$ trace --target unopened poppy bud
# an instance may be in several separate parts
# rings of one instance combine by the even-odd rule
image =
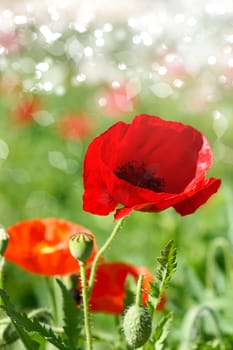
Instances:
[[[70,238],[69,243],[69,248],[72,256],[78,260],[82,262],[84,262],[91,256],[93,248],[93,238],[91,235],[84,232],[80,232],[76,234],[75,234]]]
[[[9,239],[9,236],[7,232],[6,232],[4,228],[0,228],[0,256],[4,256],[3,255],[7,247]]]
[[[132,305],[127,311],[124,316],[123,325],[123,329],[126,340],[129,346],[135,349],[140,347],[147,342],[151,334],[152,326],[152,322],[151,317],[147,309],[143,306]]]

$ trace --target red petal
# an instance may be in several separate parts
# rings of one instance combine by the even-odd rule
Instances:
[[[106,164],[113,170],[133,160],[144,163],[148,171],[165,180],[165,188],[163,192],[174,193],[179,193],[192,181],[195,176],[199,153],[203,144],[202,134],[190,126],[184,125],[180,123],[172,121],[166,121],[156,116],[144,115],[139,115],[133,119],[126,132],[123,136],[115,134],[113,128],[111,136],[112,140],[110,142],[113,146],[109,147],[107,138],[104,140],[101,152],[101,156]],[[111,150],[115,148],[115,155]]]
[[[111,135],[113,128],[115,133],[123,134],[125,125],[126,124],[119,122],[100,136],[95,138],[89,146],[85,157],[84,164],[83,178],[84,182],[84,189],[85,189],[83,197],[83,209],[89,212],[100,215],[106,215],[115,209],[117,204],[114,199],[110,196],[108,191],[106,187],[106,183],[103,180],[105,176],[104,172],[106,166],[102,161],[101,152],[102,146],[105,139],[109,140],[109,144],[111,141]]]
[[[133,276],[136,283],[140,274],[144,274],[143,285],[143,289],[144,289],[142,298],[144,303],[148,300],[148,296],[146,291],[150,288],[149,282],[153,280],[153,276],[147,268],[143,267],[138,267],[130,264],[118,262],[111,263],[103,263],[99,265],[97,270],[95,282],[90,301],[90,307],[91,311],[107,312],[117,314],[121,314],[124,310],[124,298],[126,297],[125,286],[126,279],[128,275]],[[163,307],[164,305],[164,299],[163,301]]]
[[[47,276],[52,275],[63,275],[72,273],[79,270],[79,266],[77,262],[70,253],[68,244],[70,236],[79,231],[86,232],[94,237],[92,233],[89,230],[82,226],[65,220],[53,218],[48,218],[46,219],[34,219],[23,221],[11,226],[7,230],[10,236],[10,240],[4,255],[6,259],[16,264],[29,272]],[[88,262],[91,263],[97,251],[96,243],[94,239],[94,250]]]
[[[194,212],[203,204],[209,199],[209,197],[217,191],[221,184],[221,180],[219,179],[211,178],[207,180],[206,180],[202,187],[190,197],[184,200],[173,206],[177,212],[183,216],[186,215],[190,214]]]

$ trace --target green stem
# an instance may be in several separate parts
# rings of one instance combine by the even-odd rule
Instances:
[[[214,290],[214,281],[215,271],[214,269],[215,265],[215,261],[217,249],[222,249],[225,262],[225,268],[228,281],[231,287],[233,285],[232,264],[233,260],[232,259],[232,255],[230,243],[224,238],[222,237],[218,237],[220,238],[215,239],[211,245],[207,256],[206,275],[206,285],[209,290]]]
[[[3,286],[3,272],[5,260],[6,259],[2,256],[0,256],[0,287],[2,290]],[[2,305],[2,299],[0,296],[0,305]],[[1,314],[1,310],[0,312]]]
[[[190,310],[184,319],[183,328],[182,334],[183,334],[182,338],[182,342],[179,347],[178,350],[185,350],[189,349],[192,343],[194,342],[197,335],[197,326],[199,321],[203,316],[204,318],[204,314],[209,314],[213,320],[215,325],[216,331],[217,334],[220,339],[222,338],[222,331],[219,322],[218,318],[215,312],[210,306],[206,305],[198,305],[191,309]]]
[[[88,294],[90,295],[92,291],[94,283],[97,267],[98,263],[100,258],[110,245],[117,234],[120,230],[122,226],[123,222],[125,218],[121,218],[123,219],[119,219],[112,232],[109,237],[104,244],[99,250],[95,257],[94,261],[93,261],[90,275],[88,287]]]
[[[87,346],[87,350],[92,350],[92,340],[90,323],[89,318],[88,296],[87,294],[86,275],[86,273],[85,262],[83,262],[79,261],[80,269],[81,282],[82,294],[83,307],[84,315],[84,322],[86,338]]]
[[[137,306],[141,306],[142,298],[141,299],[142,293],[142,285],[144,276],[141,274],[140,273],[137,283],[137,289],[136,294],[135,305]]]
[[[54,321],[54,324],[57,325],[58,323],[58,314],[56,298],[55,288],[54,283],[54,279],[51,277],[46,277],[46,281],[49,292],[50,297],[51,301],[53,317]]]
[[[193,326],[194,329],[197,329],[197,324],[199,320],[204,314],[204,312],[210,315],[214,322],[216,330],[217,335],[221,340],[222,336],[222,332],[220,326],[219,321],[216,314],[212,308],[206,305],[204,305],[198,312],[196,315],[196,318],[194,319]],[[192,330],[191,331],[192,333]]]

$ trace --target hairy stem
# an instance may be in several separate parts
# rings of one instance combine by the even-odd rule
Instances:
[[[205,305],[201,304],[196,306],[189,311],[185,318],[183,325],[183,329],[182,333],[183,335],[183,339],[178,349],[179,350],[185,350],[189,349],[191,345],[195,340],[198,334],[198,323],[201,321],[199,320],[207,315],[211,317],[214,323],[217,336],[221,339],[222,337],[222,331],[220,325],[219,320],[215,311],[209,305]]]
[[[216,254],[218,249],[222,249],[223,255],[225,261],[225,265],[226,275],[230,286],[232,286],[233,280],[232,262],[233,262],[232,256],[231,247],[229,243],[225,238],[221,237],[215,239],[211,245],[207,256],[206,277],[206,284],[208,289],[213,290],[214,290],[214,278],[215,274]]]
[[[46,283],[48,288],[51,301],[52,311],[54,322],[55,325],[59,324],[58,323],[58,313],[57,306],[56,295],[55,290],[54,281],[53,277],[46,277]]]
[[[88,296],[87,293],[86,276],[86,272],[85,263],[80,261],[79,260],[80,270],[81,281],[82,295],[83,306],[84,318],[84,322],[86,338],[87,346],[87,350],[92,350],[92,340],[90,323],[89,316]]]
[[[136,306],[140,306],[142,301],[142,285],[144,276],[141,274],[140,273],[137,283],[137,288],[136,295],[135,304]]]
[[[5,259],[3,256],[0,256],[0,288],[3,288],[3,271],[4,267]],[[0,305],[2,305],[2,299],[0,296]],[[0,309],[0,314],[1,316],[2,312]]]
[[[90,276],[88,286],[88,294],[90,295],[92,291],[94,283],[96,272],[98,264],[100,258],[103,254],[108,248],[112,242],[113,240],[120,230],[122,226],[123,222],[125,218],[121,218],[123,219],[119,219],[112,232],[109,237],[104,244],[99,250],[95,257],[94,262],[93,260]]]

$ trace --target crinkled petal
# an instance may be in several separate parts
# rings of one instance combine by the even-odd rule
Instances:
[[[206,171],[212,166],[212,155],[209,143],[199,131],[187,125],[177,122],[163,120],[159,117],[147,115],[139,115],[133,119],[131,124],[120,122],[115,124],[92,142],[88,149],[84,165],[84,209],[95,214],[106,215],[115,209],[119,205],[123,207],[116,211],[115,219],[129,215],[132,210],[155,212],[163,210],[171,206],[175,206],[191,197],[205,186]],[[201,200],[195,202],[202,204]]]
[[[46,276],[55,275],[63,275],[73,273],[79,270],[79,266],[77,262],[70,253],[69,248],[69,238],[74,234],[80,231],[85,232],[94,237],[91,231],[82,226],[62,219],[52,218],[48,218],[44,219],[33,219],[22,221],[11,226],[6,230],[9,234],[10,238],[7,248],[4,255],[6,259],[26,270],[33,273]],[[88,264],[92,262],[97,251],[96,242],[94,238],[94,248],[91,256],[88,260]]]
[[[113,132],[111,136],[112,138],[111,143],[117,151],[112,157],[112,147],[108,147],[108,140],[104,139],[101,151],[101,156],[105,164],[109,166],[112,171],[117,168],[133,162],[140,164],[144,164],[147,174],[156,178],[160,178],[164,180],[164,188],[163,192],[174,193],[180,193],[192,181],[195,176],[199,154],[203,144],[203,138],[201,133],[190,126],[177,122],[163,120],[159,117],[147,115],[140,115],[135,117],[125,133],[121,138]]]
[[[84,184],[83,205],[83,209],[89,212],[100,215],[106,215],[115,209],[117,203],[113,197],[111,197],[106,186],[105,177],[106,179],[105,168],[105,164],[102,162],[101,151],[102,146],[105,139],[109,140],[109,147],[111,147],[111,135],[116,133],[120,135],[125,132],[125,124],[120,122],[109,129],[106,132],[95,138],[89,146],[87,150],[84,162],[83,178]],[[113,147],[113,154],[116,153]]]
[[[95,283],[93,289],[90,300],[90,310],[94,312],[104,312],[116,314],[121,314],[124,310],[124,300],[126,296],[126,280],[128,276],[132,276],[135,280],[135,284],[136,283],[140,274],[144,274],[143,284],[143,288],[142,299],[144,304],[148,300],[148,296],[147,292],[150,288],[150,284],[149,282],[154,280],[154,278],[150,271],[145,267],[138,267],[134,265],[129,264],[120,262],[116,262],[106,263],[107,262],[99,264],[96,274]],[[158,309],[164,308],[164,297],[162,301],[163,302],[159,305]],[[87,274],[89,274],[91,270],[87,270]]]
[[[202,187],[196,192],[191,196],[187,198],[173,206],[177,212],[183,216],[190,214],[194,212],[202,205],[217,191],[221,184],[221,180],[219,179],[211,178],[207,180],[206,180]]]

